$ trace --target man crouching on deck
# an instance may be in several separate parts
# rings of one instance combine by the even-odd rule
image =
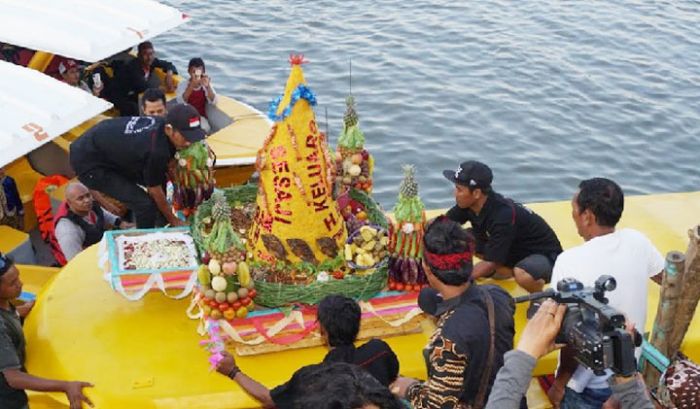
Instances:
[[[446,169],[442,174],[455,185],[455,194],[456,205],[448,211],[447,217],[461,224],[470,221],[476,241],[476,254],[482,261],[475,265],[472,274],[472,278],[490,277],[496,274],[502,277],[513,277],[518,284],[529,292],[541,291],[544,285],[550,282],[554,262],[563,249],[554,232],[544,219],[524,206],[493,191],[491,184],[493,177],[491,169],[486,165],[477,161],[462,162],[456,171]]]

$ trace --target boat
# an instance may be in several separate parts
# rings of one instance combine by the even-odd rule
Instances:
[[[202,339],[197,333],[197,323],[184,315],[190,301],[169,299],[158,293],[150,293],[137,302],[128,301],[110,288],[97,265],[97,244],[77,256],[39,292],[36,306],[25,323],[28,346],[27,370],[32,374],[53,378],[87,380],[96,386],[86,392],[99,408],[221,408],[232,409],[260,407],[236,383],[212,371],[208,364],[208,353],[198,344]],[[662,253],[687,248],[687,229],[700,211],[700,192],[637,196],[626,198],[625,212],[619,226],[636,228],[646,234]],[[273,387],[287,381],[295,370],[304,365],[320,362],[326,352],[322,346],[246,357],[237,357],[237,361],[244,372],[268,387]],[[433,329],[429,320],[424,320],[421,333],[385,338],[399,357],[402,375],[424,379],[426,375],[421,351]],[[570,201],[530,204],[531,208],[546,219],[555,230],[565,248],[582,243],[570,215]],[[681,349],[692,359],[700,361],[700,315],[696,314]],[[66,408],[63,394],[42,394],[30,393],[31,408]],[[649,289],[647,331],[651,328],[659,299],[659,287],[651,282]],[[548,407],[545,395],[534,379],[529,392],[530,408]],[[539,361],[534,373],[538,375],[553,373],[556,361],[554,353]],[[482,282],[499,284],[514,296],[525,294],[512,280]],[[518,305],[516,312],[516,338],[525,324],[525,305]],[[441,214],[442,210],[428,211],[429,217]]]
[[[3,2],[0,18],[0,42],[36,51],[27,58],[27,67],[40,72],[49,72],[56,66],[59,56],[94,63],[101,61],[177,27],[190,20],[189,16],[174,8],[149,0],[109,0],[91,3],[74,0],[55,2],[48,0],[29,0],[21,2]],[[4,63],[3,76],[0,80],[0,90],[3,100],[3,117],[23,120],[4,122],[0,129],[1,140],[14,148],[4,150],[0,156],[0,166],[5,166],[7,174],[16,179],[25,210],[25,230],[29,231],[38,224],[33,204],[33,191],[37,181],[45,175],[61,174],[71,179],[74,175],[68,164],[69,144],[98,122],[116,114],[111,105],[102,99],[98,109],[89,110],[66,101],[66,105],[54,104],[49,107],[40,99],[45,96],[52,102],[64,93],[49,93],[38,88],[33,100],[19,90],[31,90],[48,82],[37,77],[15,74],[23,71],[7,68]],[[217,157],[217,180],[220,187],[247,181],[254,171],[255,156],[269,130],[270,123],[266,116],[251,106],[221,94],[217,106],[210,106],[208,113],[214,131],[208,140]],[[51,115],[60,115],[60,128],[48,122]],[[175,101],[176,95],[172,93],[166,96],[171,104]],[[59,191],[55,197],[56,201],[63,200]]]

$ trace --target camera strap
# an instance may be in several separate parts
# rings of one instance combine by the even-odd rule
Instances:
[[[473,409],[482,409],[485,405],[486,393],[493,369],[495,349],[495,316],[494,305],[492,297],[488,290],[481,287],[477,287],[480,291],[487,308],[488,321],[489,325],[489,333],[490,337],[486,368],[482,376],[478,391],[472,406]]]

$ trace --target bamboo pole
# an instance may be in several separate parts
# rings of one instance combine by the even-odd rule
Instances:
[[[683,275],[685,268],[685,255],[677,251],[672,251],[667,254],[666,259],[666,264],[663,275],[660,297],[653,328],[650,338],[650,343],[666,356],[668,356],[671,338],[674,326],[675,319],[682,289]],[[658,383],[658,379],[660,374],[652,365],[647,364],[644,373],[644,379],[646,384],[650,386],[654,386]]]
[[[670,338],[669,343],[668,357],[672,359],[680,348],[684,337],[694,316],[700,297],[700,225],[688,230],[690,240],[688,246],[685,256],[686,260],[681,293],[676,314],[676,318]]]

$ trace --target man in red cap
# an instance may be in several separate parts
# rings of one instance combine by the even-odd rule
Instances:
[[[85,82],[80,80],[80,70],[78,65],[74,59],[67,59],[60,62],[58,66],[58,70],[64,82],[71,86],[78,87],[83,90],[96,96],[100,96],[103,86],[95,86],[91,89]]]
[[[205,132],[201,129],[199,113],[189,104],[179,104],[170,109],[165,118],[155,117],[121,117],[102,121],[70,145],[70,162],[80,181],[90,189],[107,194],[123,203],[135,213],[137,228],[149,228],[164,224],[163,219],[172,226],[179,226],[185,224],[175,216],[167,202],[164,187],[167,181],[168,164],[173,158],[176,151],[187,147],[192,143],[200,141],[205,138]]]

